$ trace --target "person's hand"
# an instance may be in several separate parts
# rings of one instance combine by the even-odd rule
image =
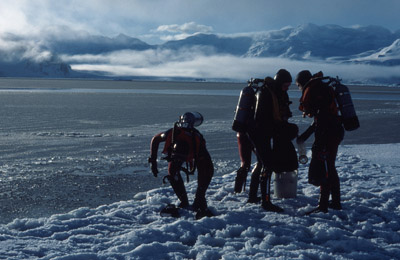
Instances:
[[[303,118],[307,117],[312,118],[313,116],[313,114],[311,113],[303,112],[302,116]]]
[[[151,170],[155,178],[156,176],[157,178],[158,173],[157,162],[157,160],[153,158],[149,158],[148,161],[151,165]]]

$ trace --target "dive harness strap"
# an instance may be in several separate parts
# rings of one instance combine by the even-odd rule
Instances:
[[[197,167],[196,163],[197,161],[197,155],[198,157],[195,137],[195,130],[194,132],[191,128],[190,132],[192,136],[193,147],[194,153],[194,162],[192,166],[187,161],[186,163],[186,167],[180,167],[180,171],[182,171],[186,174],[187,180],[188,183],[190,181],[189,177],[190,175],[194,175],[194,173]],[[178,160],[174,158],[172,158],[172,148],[174,145],[176,137],[176,130],[178,123],[179,122],[175,122],[174,125],[172,132],[172,139],[170,147],[168,147],[168,156],[161,158],[170,162],[175,160],[178,163],[184,163],[180,160]],[[169,182],[170,175],[166,175],[163,179],[163,183],[166,184],[166,178]]]

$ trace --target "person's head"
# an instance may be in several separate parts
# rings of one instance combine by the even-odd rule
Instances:
[[[179,121],[179,126],[183,128],[193,128],[201,125],[203,121],[203,117],[200,113],[196,112],[187,112],[180,116]]]
[[[292,82],[292,78],[290,73],[286,70],[284,69],[280,69],[276,74],[274,78],[277,87],[283,91],[287,91]]]
[[[303,89],[306,84],[312,77],[312,75],[310,71],[308,70],[305,70],[301,71],[297,74],[295,82],[297,86],[301,89]]]

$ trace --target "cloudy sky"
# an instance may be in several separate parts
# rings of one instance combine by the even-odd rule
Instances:
[[[27,40],[31,34],[33,39],[44,39],[47,32],[66,34],[66,28],[76,31],[83,31],[93,34],[114,37],[121,33],[138,38],[150,44],[155,44],[174,39],[179,39],[198,32],[221,34],[236,34],[276,30],[289,26],[294,27],[307,23],[313,23],[319,25],[334,24],[347,27],[378,25],[393,31],[400,30],[400,0],[191,0],[22,0],[0,0],[0,51],[9,58],[16,51],[24,50],[23,57],[33,57],[37,60],[45,59],[51,54],[38,48],[35,41],[26,41],[17,45],[14,38],[12,45],[1,35],[20,35]],[[159,53],[155,51],[146,52],[123,52],[108,54],[103,56],[63,57],[74,69],[87,70],[99,70],[114,75],[186,76],[191,77],[222,77],[227,78],[238,76],[243,79],[275,72],[281,66],[295,71],[306,68],[313,70],[323,69],[344,76],[357,70],[362,75],[374,73],[397,74],[398,68],[385,68],[386,72],[380,72],[381,68],[364,67],[360,66],[353,69],[343,66],[329,67],[325,64],[307,63],[278,59],[260,59],[254,60],[228,56],[206,57],[190,53],[194,57],[177,60],[178,53]],[[165,57],[164,61],[159,59]]]
[[[286,26],[296,26],[306,23],[314,23],[318,25],[335,24],[346,27],[355,26],[380,25],[394,31],[400,29],[400,20],[398,16],[400,9],[400,1],[396,0],[264,0],[83,0],[0,0],[0,32],[29,33],[36,32],[57,25],[65,25],[78,30],[84,30],[94,34],[113,36],[123,33],[133,37],[137,37],[149,43],[153,43],[187,34],[202,32],[225,33],[229,34],[280,29]]]

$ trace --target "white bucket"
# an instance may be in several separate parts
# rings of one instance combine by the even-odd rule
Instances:
[[[296,197],[297,189],[297,184],[298,174],[296,169],[295,171],[287,172],[274,173],[274,196],[278,198],[294,198]]]

